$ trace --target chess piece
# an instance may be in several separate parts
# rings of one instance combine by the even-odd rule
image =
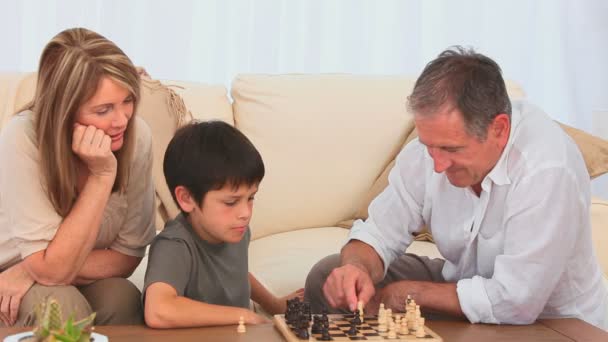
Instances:
[[[246,328],[244,323],[244,319],[243,316],[240,316],[238,325],[237,330],[238,333],[244,333],[246,332]]]
[[[313,320],[313,324],[311,329],[311,333],[313,334],[317,334],[321,333],[322,329],[322,326],[321,317],[317,315],[315,315]]]
[[[321,341],[328,341],[332,340],[332,339],[329,333],[328,325],[326,325],[324,324],[321,331],[321,337],[317,339]]]
[[[347,332],[348,335],[351,336],[356,336],[358,332],[356,325],[353,320],[351,323],[350,328]]]
[[[401,322],[400,334],[405,335],[409,334],[408,323],[407,319],[404,316],[404,318]]]
[[[362,322],[364,322],[364,316],[363,303],[362,301],[358,301],[358,309],[361,323]]]
[[[420,318],[418,321],[418,327],[416,331],[415,332],[416,337],[418,338],[422,338],[426,335],[424,327],[425,320],[424,318]]]
[[[383,317],[385,312],[385,307],[384,303],[380,303],[378,314],[378,318]]]
[[[392,319],[389,323],[389,329],[387,337],[390,339],[395,339],[397,338],[396,327],[395,322],[392,321]]]
[[[356,325],[360,325],[362,323],[360,315],[360,312],[357,308],[354,313],[353,315],[354,317],[352,321],[350,321]]]

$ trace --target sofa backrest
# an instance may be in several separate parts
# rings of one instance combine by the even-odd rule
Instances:
[[[257,196],[251,226],[254,239],[276,233],[303,228],[335,226],[338,222],[353,215],[363,196],[413,128],[413,122],[406,109],[405,97],[413,87],[414,79],[405,77],[376,77],[374,76],[334,75],[239,75],[232,86],[233,109],[236,127],[249,137],[260,152],[266,165],[267,175],[263,181]]]

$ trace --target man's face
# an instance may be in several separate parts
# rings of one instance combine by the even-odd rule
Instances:
[[[426,116],[415,114],[415,122],[420,142],[427,147],[427,151],[433,160],[435,172],[440,173],[445,172],[446,176],[452,185],[459,187],[472,187],[479,194],[481,183],[487,174],[491,171],[498,161],[507,142],[510,128],[509,119],[506,114],[499,114],[489,126],[486,139],[481,142],[477,136],[467,134],[465,127],[464,120],[459,110],[450,106],[444,106],[434,114]]]

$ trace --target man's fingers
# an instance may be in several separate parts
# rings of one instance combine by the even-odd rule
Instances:
[[[346,303],[350,311],[354,311],[357,307],[358,298],[356,289],[357,275],[359,274],[355,274],[355,277],[351,276],[345,276],[343,283],[343,291],[345,295]]]
[[[373,285],[367,282],[362,282],[358,288],[359,292],[359,294],[358,299],[363,302],[365,306],[375,294],[375,289]]]

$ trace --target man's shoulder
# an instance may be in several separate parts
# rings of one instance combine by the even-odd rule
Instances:
[[[526,174],[545,169],[560,169],[574,171],[575,173],[584,172],[585,164],[579,149],[574,142],[562,128],[551,117],[538,107],[526,102],[514,103],[513,110],[514,120],[511,147],[509,153],[509,167],[511,171],[519,170]]]

